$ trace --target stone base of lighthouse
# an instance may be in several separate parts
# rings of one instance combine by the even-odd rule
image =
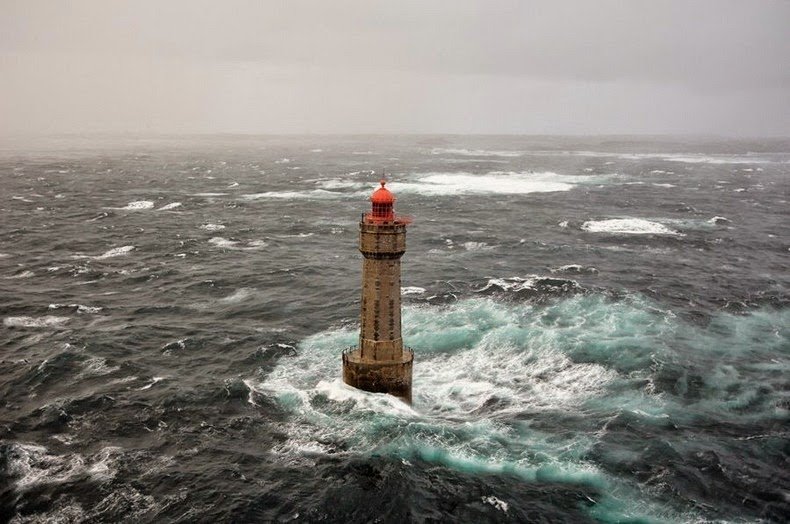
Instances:
[[[351,386],[365,391],[390,394],[400,398],[411,405],[412,399],[412,375],[413,353],[411,349],[404,348],[400,359],[384,361],[363,358],[358,348],[351,348],[343,353],[343,381]]]

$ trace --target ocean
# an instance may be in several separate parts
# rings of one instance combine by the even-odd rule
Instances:
[[[373,136],[200,136],[196,137],[54,138],[29,144],[0,144],[0,521],[22,522],[782,522],[790,517],[790,140],[659,137]],[[356,224],[383,172],[397,198],[396,211],[412,216],[403,263],[403,341],[415,349],[413,405],[346,387],[340,379],[341,350],[356,342],[362,265]]]

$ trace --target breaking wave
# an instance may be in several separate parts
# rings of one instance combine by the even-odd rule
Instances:
[[[217,247],[235,250],[252,250],[259,249],[268,245],[264,240],[255,240],[245,241],[233,240],[222,237],[214,237],[209,240],[209,243]]]
[[[583,183],[599,183],[610,178],[610,175],[597,175],[583,176],[563,175],[552,172],[508,172],[495,171],[485,174],[474,174],[465,172],[447,173],[422,173],[399,176],[391,180],[388,185],[396,194],[411,193],[429,196],[452,196],[468,194],[507,194],[520,195],[533,193],[567,191]],[[247,200],[270,199],[311,199],[326,200],[350,198],[363,198],[369,196],[371,183],[345,179],[330,179],[314,181],[322,187],[305,191],[272,191],[241,195]]]
[[[125,206],[121,208],[116,208],[122,210],[146,210],[154,208],[154,202],[150,201],[134,201],[129,203]]]
[[[15,490],[22,491],[44,484],[55,484],[78,480],[80,478],[91,477],[95,479],[108,480],[114,476],[115,472],[111,465],[113,456],[118,454],[120,448],[114,447],[106,447],[101,450],[93,457],[87,458],[80,454],[72,453],[66,456],[61,456],[53,453],[43,446],[29,444],[11,443],[6,450],[8,472],[14,481]]]
[[[388,396],[363,392],[346,386],[340,379],[340,349],[356,342],[357,332],[353,327],[327,330],[305,339],[292,356],[283,360],[263,382],[245,381],[252,395],[270,395],[291,417],[285,428],[290,437],[276,452],[296,459],[317,454],[369,453],[438,463],[464,472],[515,475],[528,482],[543,481],[584,485],[599,492],[600,502],[590,511],[624,516],[621,512],[640,508],[648,518],[679,518],[677,513],[651,500],[650,489],[631,485],[589,459],[611,420],[624,416],[645,425],[678,423],[697,416],[741,418],[776,415],[772,404],[781,398],[781,378],[768,385],[751,383],[748,375],[728,372],[745,358],[754,363],[770,356],[780,344],[789,344],[788,313],[768,311],[747,316],[720,315],[707,330],[687,324],[643,298],[631,297],[617,303],[599,295],[576,295],[541,308],[528,304],[503,304],[487,298],[469,299],[445,307],[411,306],[404,308],[404,340],[416,350],[414,374],[414,404],[411,408]],[[697,355],[702,363],[713,357],[716,364],[704,383],[705,393],[692,402],[659,385],[677,371],[672,360],[683,354]],[[594,412],[599,426],[558,439],[553,433],[523,422],[543,412],[578,418]],[[744,347],[754,347],[754,337],[767,344],[759,354],[743,354]],[[764,397],[770,391],[757,405],[752,403],[759,389]],[[513,280],[502,287],[525,285]],[[640,454],[645,449],[635,448],[627,453]],[[750,402],[750,413],[741,410]]]
[[[593,274],[598,273],[597,268],[590,266],[584,266],[577,264],[569,264],[549,269],[551,273],[569,273],[584,274],[582,273]]]
[[[471,194],[524,194],[544,192],[569,191],[579,183],[590,178],[562,175],[553,172],[531,173],[503,172],[492,172],[484,175],[476,175],[465,173],[437,173],[420,176],[413,182],[395,181],[391,182],[392,189],[397,193],[415,193],[431,196]]]
[[[6,317],[2,323],[7,327],[35,328],[56,327],[61,326],[70,320],[69,317],[64,317],[47,315],[42,317],[16,316]]]
[[[618,219],[611,219],[586,221],[581,226],[582,230],[595,233],[621,234],[628,235],[655,235],[682,236],[682,234],[658,222],[635,218],[620,218]]]
[[[102,260],[119,256],[127,255],[128,254],[135,249],[135,246],[129,245],[113,248],[100,255],[92,257],[97,260]]]
[[[56,304],[49,304],[48,309],[55,309],[68,308],[75,309],[79,313],[91,314],[95,314],[101,312],[103,308],[96,306],[88,306],[80,304]]]

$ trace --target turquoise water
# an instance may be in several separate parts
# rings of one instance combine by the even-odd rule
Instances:
[[[282,406],[292,414],[288,443],[280,452],[298,457],[335,449],[442,465],[465,473],[512,476],[526,482],[571,484],[588,488],[591,495],[584,505],[592,518],[613,522],[628,519],[670,522],[703,518],[677,502],[661,480],[661,471],[643,479],[628,473],[629,465],[650,461],[657,445],[678,458],[712,449],[723,454],[744,452],[743,436],[736,440],[726,434],[688,436],[700,426],[786,423],[790,356],[790,312],[765,309],[742,315],[719,313],[705,325],[693,324],[639,295],[615,299],[598,294],[582,294],[539,305],[476,297],[446,306],[411,305],[404,308],[404,341],[419,350],[414,377],[414,404],[411,409],[389,396],[360,392],[327,377],[338,376],[337,349],[354,343],[358,332],[350,326],[314,334],[299,345],[298,355],[273,371],[266,380],[252,388],[275,393]],[[749,436],[779,453],[786,434]]]

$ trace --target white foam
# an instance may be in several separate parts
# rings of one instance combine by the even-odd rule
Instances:
[[[145,210],[150,209],[154,207],[154,201],[147,201],[134,201],[129,203],[124,207],[118,209],[125,210]]]
[[[474,174],[465,172],[443,173],[424,173],[406,176],[389,182],[389,187],[396,193],[414,193],[429,196],[453,196],[469,194],[506,194],[519,195],[543,192],[567,191],[581,183],[600,182],[603,177],[562,175],[551,172],[503,172],[496,171],[485,174]],[[247,200],[266,199],[282,199],[286,200],[315,199],[329,200],[333,199],[362,198],[369,196],[372,186],[367,183],[352,180],[336,179],[315,181],[322,187],[304,191],[272,191],[241,195]]]
[[[363,391],[347,385],[340,379],[336,379],[331,381],[320,380],[315,388],[316,392],[325,394],[327,398],[334,401],[341,402],[349,400],[354,400],[357,406],[361,409],[369,409],[373,411],[393,413],[408,416],[414,416],[418,414],[409,406],[394,396],[382,393],[371,393]]]
[[[60,434],[56,434],[51,436],[52,439],[57,441],[67,446],[72,445],[76,439],[76,435]]]
[[[248,399],[248,403],[252,405],[257,406],[257,404],[254,399],[254,395],[257,391],[255,383],[249,379],[243,379],[242,381],[249,390]]]
[[[489,279],[484,287],[475,291],[483,292],[500,289],[507,292],[518,292],[528,290],[538,290],[542,283],[544,287],[549,286],[556,288],[558,290],[563,290],[567,291],[582,288],[575,280],[563,279],[559,280],[552,277],[543,277],[539,275],[530,275],[527,277],[517,277],[495,278]]]
[[[491,246],[484,242],[468,241],[462,244],[463,248],[468,251],[486,251],[494,249],[494,246]]]
[[[615,234],[640,235],[653,235],[682,236],[682,234],[660,223],[643,219],[635,218],[623,218],[619,219],[611,219],[586,221],[581,225],[581,229],[589,232]]]
[[[451,196],[469,194],[526,194],[540,192],[568,191],[580,183],[599,182],[612,176],[578,176],[562,175],[552,172],[509,172],[494,171],[484,174],[474,174],[466,172],[428,173],[411,174],[390,181],[388,186],[396,193],[413,193],[431,196]],[[274,191],[243,195],[247,199],[325,199],[360,198],[369,196],[372,186],[368,183],[345,179],[315,180],[321,188],[305,191]]]
[[[40,484],[54,484],[64,482],[85,471],[84,459],[80,454],[72,453],[66,456],[51,455],[45,447],[31,444],[12,443],[8,453],[8,473],[17,481],[13,484],[17,490],[21,491]]]
[[[719,224],[728,223],[731,221],[725,217],[719,216],[715,216],[707,221],[712,224]]]
[[[116,473],[115,465],[116,461],[115,456],[121,452],[122,448],[113,446],[109,446],[102,449],[95,457],[96,461],[92,464],[88,466],[87,471],[88,475],[94,480],[105,481],[113,479]]]
[[[278,235],[279,238],[306,238],[310,237],[314,235],[314,233],[310,232],[312,233],[304,233],[292,234]]]
[[[230,240],[223,237],[214,237],[209,240],[211,244],[224,249],[241,250],[252,250],[261,248],[267,245],[266,241],[260,240],[254,240],[244,243],[241,241]]]
[[[105,358],[101,357],[93,357],[88,359],[83,363],[84,367],[79,376],[81,377],[92,376],[103,376],[114,372],[120,369],[120,366],[109,366]]]
[[[166,204],[166,205],[159,208],[158,207],[158,211],[163,211],[172,210],[182,206],[183,205],[179,202],[171,202],[173,203]]]
[[[125,376],[113,379],[107,382],[106,384],[111,385],[120,384],[124,384],[137,381],[139,377],[135,376],[131,375],[132,376]]]
[[[288,158],[283,158],[274,162],[276,163],[274,164],[282,164],[289,163],[292,161]]]
[[[52,303],[54,304],[49,304],[48,309],[75,308],[78,313],[91,314],[95,314],[101,312],[103,308],[94,306],[87,306],[80,304],[64,304]]]
[[[330,179],[326,180],[320,180],[316,181],[322,188],[328,190],[343,189],[347,189],[351,188],[360,190],[372,187],[371,184],[362,182],[357,182],[344,179]],[[350,174],[356,174],[357,172]]]
[[[455,148],[433,148],[430,154],[437,155],[445,155],[494,157],[519,157],[524,155],[524,151],[491,150]]]
[[[28,203],[32,203],[32,201],[24,197],[20,196],[12,196],[11,198],[14,200],[16,200]]]
[[[412,295],[421,294],[425,293],[426,289],[421,287],[413,286],[407,286],[405,287],[401,287],[401,295]]]
[[[319,455],[341,459],[374,453],[408,465],[415,459],[462,471],[513,476],[532,482],[553,481],[595,486],[605,493],[624,484],[601,469],[589,455],[599,438],[594,431],[572,433],[558,440],[556,432],[528,424],[512,425],[507,420],[529,421],[538,412],[575,417],[599,410],[603,402],[613,418],[624,409],[640,408],[652,413],[651,400],[636,395],[635,405],[622,406],[612,395],[618,395],[629,375],[619,376],[616,363],[602,354],[599,363],[589,362],[590,356],[572,358],[592,340],[621,341],[613,347],[622,347],[633,339],[632,330],[623,331],[623,324],[640,317],[640,325],[653,325],[641,305],[633,307],[587,296],[578,296],[545,309],[528,304],[504,304],[488,299],[464,300],[448,306],[405,306],[403,339],[419,349],[419,364],[414,367],[414,403],[411,408],[392,397],[352,389],[340,380],[340,350],[359,339],[356,326],[336,327],[315,334],[300,343],[297,352],[282,357],[262,382],[252,377],[243,381],[249,389],[248,403],[275,402],[286,416],[280,427],[287,437],[272,449],[278,460],[293,467],[313,467]],[[474,499],[504,512],[508,510],[507,502],[485,491]],[[644,358],[649,360],[654,348],[646,348]]]
[[[139,388],[139,390],[145,390],[149,389],[155,385],[155,384],[168,378],[167,376],[164,376],[160,377],[153,377],[151,382],[148,384]]]
[[[239,185],[239,183],[238,182],[234,182],[229,185],[226,187],[231,188],[238,187]]]
[[[89,459],[78,453],[70,453],[61,456],[52,453],[45,447],[32,444],[26,444],[14,442],[9,445],[7,466],[9,474],[14,481],[14,488],[19,492],[41,485],[58,484],[71,481],[86,476],[98,481],[106,481],[112,479],[116,473],[115,467],[116,457],[122,450],[117,447],[106,447],[102,449],[94,456]]]
[[[540,333],[552,329],[541,326],[533,335],[521,327],[524,318],[530,318],[529,306],[510,308],[486,299],[466,300],[448,309],[409,306],[405,308],[404,337],[421,346],[429,339],[442,347],[462,336],[472,341],[471,347],[464,342],[459,350],[450,352],[422,349],[420,365],[414,369],[416,404],[439,418],[435,423],[444,422],[446,416],[452,417],[475,410],[492,397],[511,400],[521,407],[530,406],[534,409],[556,409],[563,406],[569,408],[600,392],[618,374],[598,364],[574,362],[559,350],[548,332],[544,338]],[[298,353],[279,366],[258,386],[259,391],[273,393],[288,405],[298,404],[301,409],[309,409],[309,399],[318,391],[333,399],[346,400],[353,399],[375,404],[371,409],[393,413],[401,404],[382,406],[375,396],[349,388],[340,381],[326,382],[324,377],[337,375],[337,350],[355,339],[358,334],[354,328],[317,334],[301,344]],[[501,287],[527,285],[530,279],[514,282],[502,279]],[[579,330],[585,319],[578,319]]]
[[[224,230],[227,226],[220,224],[207,223],[200,226],[200,228],[204,230],[213,232],[216,231]]]
[[[433,413],[468,414],[481,408],[491,399],[507,400],[516,409],[528,408],[537,410],[572,409],[591,397],[600,394],[618,374],[598,364],[575,362],[553,347],[551,341],[537,339],[524,351],[514,351],[511,333],[517,333],[516,319],[509,320],[509,315],[493,320],[497,328],[487,332],[471,350],[439,355],[424,355],[421,367],[415,369],[415,383],[428,388],[421,393]],[[448,336],[453,336],[454,329],[445,329]],[[510,408],[502,407],[495,410],[499,412]]]
[[[234,249],[232,248],[237,248],[239,242],[230,240],[223,237],[213,237],[208,242],[218,247]]]
[[[305,191],[273,191],[251,194],[245,194],[241,196],[247,200],[268,199],[298,200],[305,199],[336,199],[347,198],[354,195],[348,193],[331,191],[320,189]]]
[[[12,255],[5,253],[0,253],[0,259],[4,258],[8,258]]]
[[[599,271],[594,267],[587,267],[577,264],[569,264],[550,269],[550,273],[596,273]]]
[[[196,193],[189,196],[200,197],[206,197],[208,198],[226,196],[227,194],[228,193],[214,192],[206,192],[202,193]]]
[[[186,348],[186,338],[180,339],[173,342],[171,342],[163,346],[163,354],[168,355],[172,355],[172,349],[185,350]]]
[[[509,506],[507,503],[492,495],[490,496],[485,496],[481,497],[482,502],[490,505],[497,509],[507,514]]]
[[[467,194],[491,194],[520,195],[541,192],[548,192],[569,191],[578,183],[591,180],[591,177],[582,177],[562,175],[551,172],[530,173],[516,172],[492,172],[482,175],[478,175],[460,172],[461,173],[435,173],[418,176],[415,182],[393,181],[389,184],[395,193],[415,193],[432,196],[451,196]]]
[[[676,185],[668,183],[652,183],[652,185],[658,187],[671,188],[676,187]]]
[[[68,317],[52,316],[47,316],[40,317],[18,316],[6,317],[2,323],[7,327],[41,328],[52,327],[57,327],[61,326],[70,320]]]
[[[101,260],[115,257],[119,256],[123,256],[128,254],[136,248],[132,245],[124,246],[113,248],[100,255],[92,257],[97,260]]]

